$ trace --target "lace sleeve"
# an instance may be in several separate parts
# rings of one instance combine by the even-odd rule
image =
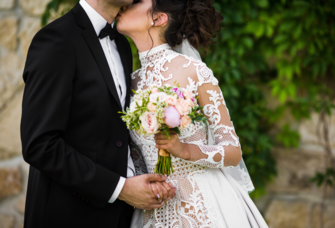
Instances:
[[[209,124],[208,139],[208,145],[198,145],[200,151],[208,156],[206,159],[201,159],[195,162],[212,168],[221,168],[229,166],[237,166],[241,159],[242,154],[238,137],[235,132],[232,122],[231,123],[229,112],[226,106],[225,101],[219,86],[218,85],[218,81],[214,76],[212,70],[207,67],[204,63],[195,64],[197,77],[193,80],[189,78],[190,85],[194,88],[190,88],[198,97],[198,102],[200,106],[204,107],[203,112],[207,119]]]

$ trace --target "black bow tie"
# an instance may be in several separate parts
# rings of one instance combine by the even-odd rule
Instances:
[[[116,29],[111,27],[111,26],[112,25],[107,22],[106,26],[101,30],[99,36],[97,36],[101,39],[105,38],[105,37],[109,36],[111,40],[114,40],[116,38],[117,34],[117,33]]]

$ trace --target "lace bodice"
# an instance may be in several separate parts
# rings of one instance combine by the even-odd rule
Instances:
[[[142,67],[132,74],[132,89],[137,90],[143,90],[153,84],[159,86],[166,84],[172,85],[177,82],[181,87],[188,89],[198,97],[198,104],[204,107],[203,112],[208,121],[208,126],[201,122],[197,122],[186,129],[183,129],[179,137],[182,142],[197,145],[202,153],[206,154],[207,158],[192,162],[171,156],[173,165],[174,173],[168,177],[168,181],[173,183],[177,188],[178,193],[176,197],[165,204],[162,208],[152,211],[148,211],[144,213],[143,222],[144,227],[211,227],[211,206],[205,203],[206,199],[205,193],[201,191],[201,183],[197,180],[197,176],[205,172],[210,168],[222,169],[226,167],[224,160],[226,153],[242,153],[238,137],[231,121],[228,110],[217,80],[214,76],[212,70],[207,67],[203,62],[176,52],[167,44],[163,44],[148,51],[139,54]],[[148,172],[153,174],[157,160],[157,149],[155,146],[154,136],[142,136],[133,131],[131,133],[132,139],[139,149],[135,153],[141,150]],[[245,169],[230,167],[230,168],[239,170],[237,179],[245,189],[251,191],[253,187],[248,174]],[[134,160],[135,166],[139,164],[140,160]]]

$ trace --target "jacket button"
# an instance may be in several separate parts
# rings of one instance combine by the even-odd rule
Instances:
[[[121,147],[122,146],[122,142],[121,141],[117,141],[116,144],[117,147]]]

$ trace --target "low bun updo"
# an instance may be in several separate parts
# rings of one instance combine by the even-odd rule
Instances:
[[[212,0],[152,0],[152,15],[159,12],[166,13],[169,18],[168,24],[163,36],[168,44],[172,47],[181,44],[185,36],[193,47],[198,48],[202,47],[206,49],[211,43],[216,34],[221,28],[221,23],[223,19],[222,15],[214,9]]]

